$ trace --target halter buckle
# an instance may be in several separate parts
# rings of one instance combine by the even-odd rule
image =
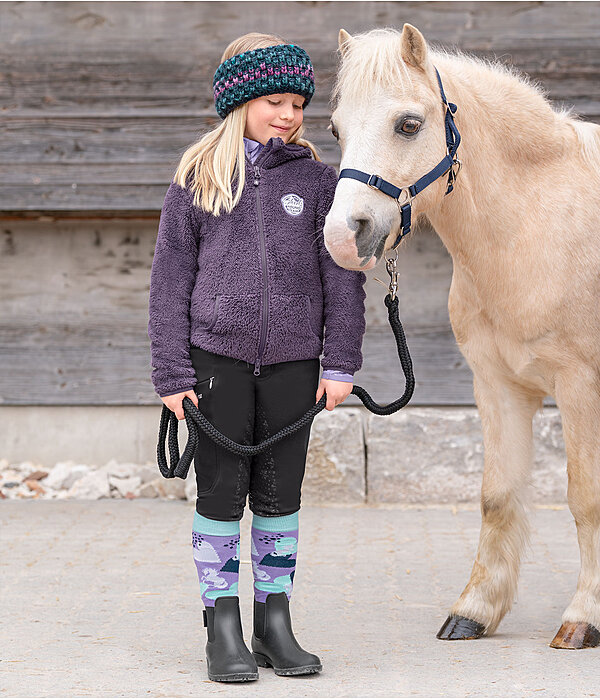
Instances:
[[[371,180],[375,177],[375,181],[380,181],[380,183],[383,179],[380,176],[375,174],[370,174],[369,179],[366,184],[373,189],[379,190],[381,188],[376,184],[371,184]]]

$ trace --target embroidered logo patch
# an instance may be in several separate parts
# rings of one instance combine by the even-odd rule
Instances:
[[[296,216],[302,213],[304,205],[304,201],[302,197],[292,193],[283,196],[281,199],[282,204],[286,212],[291,215]]]

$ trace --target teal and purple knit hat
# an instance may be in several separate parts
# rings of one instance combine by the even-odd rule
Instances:
[[[256,49],[232,56],[219,65],[213,79],[213,87],[216,111],[223,119],[236,107],[258,97],[271,94],[288,93],[300,94],[305,97],[304,108],[308,105],[314,93],[314,73],[310,58],[304,49],[294,44],[281,44],[274,46]]]

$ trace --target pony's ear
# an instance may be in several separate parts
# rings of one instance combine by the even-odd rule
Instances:
[[[342,28],[340,28],[338,36],[338,46],[340,53],[342,57],[346,54],[353,40],[352,36]]]
[[[428,51],[426,42],[420,31],[412,25],[405,23],[403,27],[401,38],[401,56],[405,63],[417,68],[424,70],[427,62]]]

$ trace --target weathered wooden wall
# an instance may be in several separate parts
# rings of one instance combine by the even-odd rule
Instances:
[[[226,44],[246,31],[272,31],[305,47],[315,65],[317,91],[305,116],[309,137],[321,148],[324,159],[337,166],[339,159],[338,147],[328,130],[328,98],[334,75],[338,29],[342,27],[352,33],[384,26],[400,27],[407,20],[419,27],[429,41],[459,48],[514,64],[542,82],[554,100],[571,104],[589,119],[600,120],[600,48],[600,4],[595,2],[341,2],[29,2],[0,4],[0,35],[2,123],[1,135],[0,209],[6,211],[155,211],[161,208],[165,185],[180,154],[200,133],[221,122],[213,107],[212,78]]]
[[[103,404],[154,403],[157,399],[149,379],[151,372],[147,331],[147,297],[156,228],[145,221],[114,218],[111,222],[93,220],[17,221],[3,222],[4,241],[0,261],[0,305],[2,309],[0,356],[0,400],[5,404]],[[425,232],[407,243],[401,260],[401,313],[418,380],[414,403],[471,403],[471,374],[455,345],[448,323],[446,302],[452,264],[437,235]],[[403,392],[403,379],[383,300],[385,289],[372,278],[383,274],[381,270],[368,272],[367,306],[368,329],[363,348],[364,366],[355,379],[380,400],[391,401]],[[423,280],[428,280],[428,293],[423,295]]]
[[[307,48],[315,67],[318,88],[305,117],[308,138],[318,145],[323,159],[337,167],[340,151],[326,127],[339,27],[353,33],[409,21],[421,29],[429,41],[515,64],[543,83],[554,101],[571,105],[584,117],[600,122],[600,3],[594,2],[432,2],[217,2],[50,2],[0,3],[0,153],[0,211],[3,238],[0,251],[0,404],[136,404],[157,402],[149,378],[149,345],[146,333],[148,281],[159,210],[172,172],[186,146],[219,121],[212,102],[212,77],[227,43],[247,31],[272,31]],[[413,404],[472,404],[471,373],[456,347],[448,320],[446,303],[452,263],[435,233],[424,231],[402,247],[401,311],[418,378]],[[367,329],[363,350],[366,364],[355,378],[381,401],[390,401],[402,392],[403,382],[382,299],[385,291],[372,277],[387,278],[384,268],[369,274]]]

